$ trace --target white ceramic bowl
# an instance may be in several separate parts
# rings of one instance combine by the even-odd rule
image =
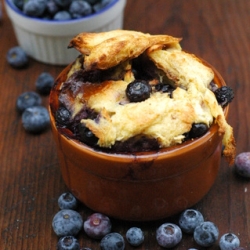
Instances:
[[[78,53],[76,50],[72,49],[66,50],[67,47],[71,39],[78,34],[82,32],[98,32],[116,29],[121,29],[123,26],[123,13],[126,2],[126,0],[114,0],[114,2],[99,12],[83,18],[66,21],[52,21],[29,17],[25,15],[13,4],[12,0],[5,0],[5,5],[7,13],[12,22],[13,27],[19,44],[29,56],[41,62],[56,65],[66,65],[75,60]]]

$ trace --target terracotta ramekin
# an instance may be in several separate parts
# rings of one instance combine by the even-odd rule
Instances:
[[[73,194],[88,207],[95,211],[100,212],[112,217],[124,220],[137,221],[147,221],[160,219],[168,217],[178,213],[187,208],[192,206],[202,199],[208,192],[212,186],[216,178],[220,166],[221,156],[221,143],[222,139],[218,132],[218,126],[214,124],[205,135],[200,138],[173,147],[162,149],[157,152],[151,152],[131,154],[110,154],[97,151],[75,140],[70,139],[61,134],[57,129],[53,114],[58,105],[57,95],[60,84],[65,80],[70,67],[69,64],[58,77],[50,96],[50,114],[53,133],[57,148],[62,176],[66,184]],[[225,85],[224,80],[214,68],[211,66],[215,73],[215,83],[221,86]],[[224,110],[226,117],[228,113],[228,106]]]

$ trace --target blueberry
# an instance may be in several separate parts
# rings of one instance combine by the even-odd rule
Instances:
[[[174,87],[173,87],[169,84],[157,83],[159,84],[155,85],[155,89],[156,91],[160,91],[164,93],[168,93],[170,97],[172,96],[172,92],[175,90]]]
[[[29,65],[28,64],[29,62],[28,57],[24,50],[21,47],[17,46],[8,50],[6,57],[8,63],[14,68],[20,69],[22,68],[24,68]]]
[[[175,246],[181,241],[182,237],[182,233],[180,228],[178,225],[170,223],[163,223],[156,231],[156,239],[159,245],[166,248],[171,248]]]
[[[213,245],[217,240],[219,235],[219,232],[217,227],[214,223],[209,221],[206,221],[200,224],[195,228],[193,236],[196,243],[201,246],[204,247],[209,247]]]
[[[147,81],[143,80],[136,80],[130,83],[129,83],[126,89],[126,94],[128,98],[131,102],[140,102],[145,100],[149,98],[152,90],[151,86]]]
[[[56,2],[52,0],[48,0],[48,2],[46,4],[46,9],[48,13],[50,16],[54,16],[60,9],[59,6],[55,3]]]
[[[41,105],[42,101],[41,97],[35,92],[31,91],[27,91],[29,92],[25,92],[19,95],[16,102],[16,107],[18,111],[22,113],[25,109],[33,106],[37,106]]]
[[[227,233],[221,236],[223,237],[220,238],[219,245],[221,250],[234,250],[235,248],[240,246],[240,241],[239,239],[235,234],[231,233]]]
[[[96,13],[97,12],[101,10],[110,4],[113,0],[101,0],[101,1],[93,5],[93,9]]]
[[[106,235],[111,232],[111,224],[110,219],[106,216],[100,213],[95,213],[91,215],[90,215],[84,223],[83,227],[84,229],[84,230],[89,237],[96,239],[100,239],[102,238]]]
[[[60,209],[71,209],[73,210],[77,208],[78,202],[77,200],[71,193],[67,192],[59,196],[58,201],[58,205]]]
[[[75,237],[71,236],[63,236],[65,237],[61,237],[58,242],[57,247],[58,250],[80,250],[80,246],[78,241]]]
[[[35,84],[36,85],[36,89],[40,94],[45,95],[49,94],[52,87],[54,83],[54,79],[51,75],[50,73],[44,72],[38,76],[38,77]]]
[[[131,227],[126,233],[126,238],[130,245],[134,246],[138,246],[142,244],[144,240],[144,235],[141,229],[137,227]]]
[[[179,225],[183,232],[184,231],[186,233],[193,233],[195,228],[201,223],[205,221],[204,220],[203,216],[199,211],[192,209],[186,209],[180,216],[179,221]]]
[[[100,244],[100,246],[101,250],[124,250],[125,248],[125,242],[123,236],[121,234],[114,232],[115,233],[110,233],[104,236],[101,241]]]
[[[36,17],[40,17],[45,12],[46,6],[46,0],[29,0],[24,2],[23,10],[24,14],[28,15],[29,16]]]
[[[192,127],[188,134],[188,139],[196,138],[200,137],[205,134],[208,130],[209,129],[207,125],[203,123],[196,123],[192,124]]]
[[[66,108],[62,106],[63,107],[59,107],[57,111],[55,113],[55,117],[57,124],[57,125],[66,126],[69,124],[71,116],[71,112]]]
[[[87,2],[83,0],[76,0],[72,2],[69,8],[69,11],[72,17],[73,18],[75,19],[83,17],[91,14],[92,13],[92,9],[91,5]]]
[[[223,87],[216,89],[214,93],[219,104],[223,107],[224,107],[230,103],[233,99],[234,98],[234,94],[233,90],[229,87],[227,86],[223,86]]]
[[[71,3],[73,0],[54,0],[56,4],[62,7],[68,7]]]
[[[58,12],[54,15],[53,19],[57,21],[62,21],[71,20],[72,18],[69,12],[65,10],[63,10]]]
[[[25,0],[13,0],[14,5],[19,9],[22,10],[23,9],[24,1]]]
[[[243,152],[239,154],[238,154],[235,159],[235,167],[236,173],[240,175],[241,176],[245,177],[250,178],[250,152]]]
[[[73,210],[67,209],[62,209],[64,210],[60,210],[54,217],[52,223],[52,227],[57,236],[61,237],[64,236],[70,236],[68,235],[74,236],[78,234],[81,229],[83,225],[83,221],[81,215],[77,212]]]
[[[98,140],[98,139],[91,130],[86,127],[85,124],[81,123],[78,125],[79,135],[79,140],[84,143],[85,143],[90,146],[95,146],[97,144]]]
[[[32,133],[40,133],[47,129],[48,128],[50,124],[50,120],[48,111],[45,107],[39,106],[34,106],[32,107],[26,108],[22,114],[22,123],[25,130]]]
[[[91,5],[93,5],[97,3],[98,2],[100,2],[100,0],[84,0],[87,2]]]

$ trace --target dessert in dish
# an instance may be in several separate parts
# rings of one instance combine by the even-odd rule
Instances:
[[[50,105],[52,114],[55,118],[57,129],[67,137],[74,139],[98,150],[110,153],[130,153],[148,151],[153,151],[181,144],[206,134],[213,123],[218,125],[224,147],[223,154],[231,165],[234,161],[235,153],[235,143],[232,127],[227,123],[223,109],[233,98],[232,90],[225,86],[218,86],[214,80],[215,75],[211,67],[206,63],[194,55],[183,51],[180,45],[181,39],[166,35],[151,35],[135,31],[120,30],[98,33],[82,33],[73,38],[68,47],[77,49],[81,54],[70,66],[70,69],[63,81],[57,81],[52,90]],[[222,102],[217,96],[216,92],[220,92],[226,91]]]

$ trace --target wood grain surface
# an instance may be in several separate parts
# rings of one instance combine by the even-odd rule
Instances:
[[[15,104],[17,98],[22,92],[35,89],[35,82],[39,74],[45,71],[56,77],[63,67],[46,65],[31,59],[28,69],[17,70],[10,67],[6,60],[6,52],[12,47],[18,44],[10,21],[3,9],[3,18],[0,24],[0,168],[0,249],[7,250],[33,250],[37,249],[42,250],[56,249],[57,238],[51,227],[52,218],[58,210],[57,200],[60,194],[67,191],[60,174],[54,142],[50,130],[36,136],[26,133],[22,127],[20,115],[16,111]],[[124,16],[124,28],[157,34],[164,33],[183,38],[181,44],[184,50],[191,52],[203,58],[217,68],[229,86],[234,89],[235,97],[230,107],[229,122],[233,127],[237,144],[237,153],[244,151],[250,151],[250,135],[249,131],[250,119],[250,45],[250,0],[244,0],[145,0],[128,0]],[[228,232],[232,232],[239,236],[243,248],[250,249],[250,181],[239,177],[235,174],[234,170],[223,159],[218,177],[214,185],[205,198],[194,207],[202,212],[206,220],[213,221],[218,227],[221,235]],[[113,230],[125,236],[126,230],[131,226],[138,226],[142,228],[145,234],[145,242],[136,249],[158,250],[162,249],[157,243],[155,237],[155,230],[163,222],[176,222],[177,216],[160,221],[144,223],[135,223],[113,220]],[[184,234],[181,242],[175,249],[203,248],[196,245],[192,237]],[[93,250],[99,248],[99,241],[89,239],[82,231],[79,238],[82,247],[89,247]],[[84,219],[92,212],[83,205],[80,209]],[[48,96],[43,96],[43,105],[48,106]],[[215,245],[209,249],[219,249],[218,240]],[[135,249],[126,244],[126,249]]]

